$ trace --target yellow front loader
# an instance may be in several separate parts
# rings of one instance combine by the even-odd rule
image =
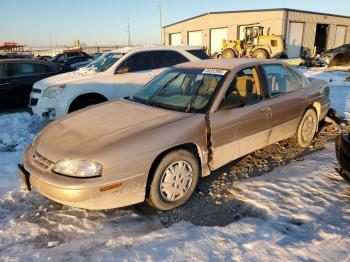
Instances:
[[[223,40],[222,47],[221,57],[224,58],[249,57],[265,59],[272,58],[286,57],[286,48],[283,40],[280,36],[272,35],[263,35],[263,27],[257,26],[253,26],[251,27],[246,27],[244,31],[244,40]]]

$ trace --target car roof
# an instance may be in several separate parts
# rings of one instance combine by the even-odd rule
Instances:
[[[113,52],[122,53],[124,54],[132,51],[133,52],[147,51],[158,50],[186,50],[201,50],[204,48],[200,46],[164,46],[151,45],[147,46],[134,46],[130,47],[130,46],[119,48],[108,52]]]
[[[201,60],[190,62],[185,63],[177,65],[174,67],[187,68],[204,68],[202,69],[208,68],[219,69],[232,70],[232,69],[244,66],[252,66],[260,64],[269,64],[273,63],[286,64],[283,62],[278,60],[272,59],[260,59],[246,58],[242,58],[226,59],[222,58],[220,59],[211,59]]]
[[[3,62],[10,62],[25,63],[25,62],[41,64],[49,65],[53,66],[51,65],[56,65],[58,64],[54,63],[44,60],[32,59],[16,58],[12,58],[10,59],[0,59],[0,63]]]

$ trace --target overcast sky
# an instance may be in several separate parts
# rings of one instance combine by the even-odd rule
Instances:
[[[78,39],[82,42],[92,45],[96,44],[126,44],[128,39],[127,32],[127,25],[128,17],[130,18],[131,40],[133,44],[158,43],[160,37],[159,6],[163,6],[164,20],[164,25],[204,13],[212,11],[221,11],[275,8],[290,8],[346,15],[350,16],[350,0],[296,0],[290,1],[268,0],[175,0],[64,0],[57,1],[47,0],[34,0],[16,1],[0,0],[0,42],[13,41],[33,46],[50,46],[50,32],[53,44],[64,45],[71,45],[74,39]]]

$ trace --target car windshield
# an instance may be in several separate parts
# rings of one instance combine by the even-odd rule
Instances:
[[[202,112],[206,107],[216,91],[221,84],[221,83],[228,70],[214,69],[187,69],[171,68],[166,71],[155,78],[150,82],[140,91],[132,96],[130,100],[137,102],[154,106],[185,112]]]
[[[123,55],[122,53],[106,53],[93,60],[93,61],[86,66],[88,68],[93,70],[97,72],[103,72],[110,68],[114,63],[120,59]]]

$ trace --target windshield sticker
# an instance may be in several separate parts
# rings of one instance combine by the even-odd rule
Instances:
[[[222,76],[226,74],[227,72],[227,70],[217,69],[204,69],[202,73],[205,74],[220,75]]]

